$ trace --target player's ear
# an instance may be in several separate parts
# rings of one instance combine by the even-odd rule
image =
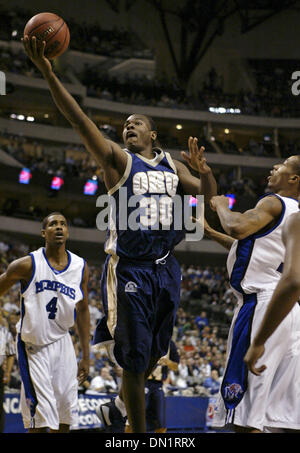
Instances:
[[[41,231],[41,235],[44,239],[45,237],[45,231],[43,228]]]
[[[155,131],[151,131],[151,138],[153,142],[157,139],[157,132]]]
[[[299,184],[300,180],[300,176],[296,174],[292,175],[291,175],[289,179],[292,183],[296,183]]]

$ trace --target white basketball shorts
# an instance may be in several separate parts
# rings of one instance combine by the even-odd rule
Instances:
[[[25,429],[47,427],[55,430],[59,429],[60,424],[74,425],[77,423],[78,411],[78,396],[77,363],[76,357],[71,337],[68,333],[60,339],[48,345],[40,346],[25,343],[18,339],[18,357],[22,380],[21,395],[21,410]]]
[[[267,368],[260,376],[256,376],[252,373],[246,371],[248,383],[247,389],[242,399],[236,407],[234,413],[233,424],[238,426],[255,428],[262,431],[266,426],[273,428],[300,429],[300,307],[297,303],[266,343],[264,355],[258,360],[257,366],[265,364]],[[269,302],[272,296],[272,292],[262,292],[257,294],[257,302],[252,320],[251,335],[251,341],[258,330]],[[217,398],[212,426],[217,427],[224,427],[226,423],[226,410],[222,396],[220,391]],[[229,359],[234,328],[244,301],[240,299],[237,305],[230,329],[227,348],[227,363]]]

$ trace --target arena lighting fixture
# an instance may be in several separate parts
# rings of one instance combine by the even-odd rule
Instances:
[[[11,34],[12,38],[13,37],[17,36],[18,32],[17,30],[13,30]]]
[[[226,197],[230,198],[229,199],[229,209],[232,209],[234,205],[236,202],[236,196],[233,194],[229,193],[225,195],[227,196]]]
[[[183,126],[181,124],[177,124],[176,127],[177,130],[182,130]]]
[[[95,195],[97,191],[98,187],[97,177],[95,180],[94,176],[92,179],[88,179],[85,184],[84,187],[83,191],[85,195]]]
[[[29,168],[23,167],[19,174],[19,183],[22,184],[29,184],[30,182],[31,177],[32,179],[32,175]]]
[[[53,190],[57,190],[57,191],[61,189],[62,185],[64,184],[64,180],[60,177],[59,176],[55,176],[52,178],[51,185],[51,189]]]
[[[213,113],[223,114],[227,113],[232,114],[241,114],[241,110],[238,108],[227,108],[220,106],[222,107],[209,107],[209,109],[208,110]]]
[[[231,131],[227,128],[225,128],[224,131],[225,134],[229,134],[230,132]]]
[[[22,114],[17,114],[14,113],[10,114],[10,116],[11,119],[16,119],[22,121],[24,121],[26,118],[26,121],[33,122],[35,121],[35,118],[34,117],[30,115],[26,117]]]

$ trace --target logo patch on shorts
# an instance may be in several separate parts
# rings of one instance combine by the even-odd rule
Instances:
[[[126,283],[125,288],[125,292],[127,292],[136,293],[137,291],[137,284],[134,282],[130,281]]]
[[[231,383],[233,384],[229,384],[225,387],[224,392],[225,399],[229,400],[229,401],[239,397],[239,395],[241,395],[244,393],[242,387],[237,383]]]

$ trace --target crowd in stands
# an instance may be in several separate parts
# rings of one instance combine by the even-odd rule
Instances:
[[[166,394],[193,396],[208,396],[216,393],[222,376],[224,372],[226,349],[226,340],[235,304],[235,298],[227,281],[225,269],[198,265],[182,265],[182,276],[181,305],[178,311],[173,337],[180,356],[180,361],[178,371],[170,371],[167,379],[164,384]],[[82,393],[91,393],[95,392],[114,393],[118,390],[121,380],[121,370],[110,362],[104,350],[91,347],[91,364],[89,377],[80,389]],[[100,280],[103,264],[89,263],[89,281],[88,285],[91,343],[97,321],[103,317],[103,311],[100,292]],[[4,321],[9,328],[16,339],[16,325],[20,317],[19,284],[17,284],[5,295],[0,298],[0,308],[4,316]],[[5,237],[0,240],[0,275],[4,272],[10,262],[27,254],[31,251],[28,245],[17,241],[12,242]],[[10,382],[7,390],[20,389],[21,383],[17,359],[15,360]],[[78,360],[80,359],[81,353],[76,325],[70,332]]]
[[[1,70],[5,72],[9,72],[14,74],[28,76],[26,77],[38,78],[42,79],[42,76],[39,70],[31,62],[24,51],[25,50],[15,50],[4,47],[0,47],[0,52]],[[67,76],[60,71],[59,77],[62,82],[66,83],[70,82]]]
[[[208,71],[204,80],[198,91],[190,94],[181,88],[175,79],[171,80],[164,76],[159,76],[148,77],[144,75],[133,74],[113,76],[108,74],[100,64],[94,65],[87,65],[76,75],[87,88],[87,94],[92,97],[138,105],[147,105],[175,109],[208,111],[213,107],[222,107],[226,109],[239,109],[240,114],[273,117],[299,117],[299,110],[297,96],[293,96],[291,89],[291,74],[300,66],[295,62],[291,62],[289,71],[284,61],[278,62],[273,72],[270,69],[270,60],[261,60],[259,72],[253,63],[253,91],[241,90],[237,93],[228,93],[223,90],[222,77],[218,75],[213,67]]]
[[[83,145],[77,145],[71,144],[65,147],[61,146],[54,149],[39,141],[23,136],[10,134],[3,132],[0,135],[0,148],[16,159],[19,163],[33,171],[65,177],[85,179],[96,175],[100,181],[103,181],[102,172],[94,160],[86,151]],[[220,193],[234,193],[240,195],[247,195],[253,198],[257,198],[261,193],[261,188],[264,183],[263,178],[258,178],[254,176],[238,178],[236,168],[231,169],[215,169],[214,172],[217,180]],[[105,125],[100,128],[105,135],[109,138],[117,139],[116,130]],[[252,147],[254,141],[250,141]]]
[[[60,176],[66,176],[80,178],[88,178],[100,173],[100,171],[95,161],[86,151],[83,145],[76,145],[72,144],[54,149],[36,140],[20,135],[13,135],[2,132],[0,136],[0,148],[6,152],[24,166],[28,168],[32,171],[38,171],[42,173],[53,174]]]
[[[128,58],[132,57],[139,58],[146,58],[153,57],[152,51],[143,45],[141,39],[137,37],[134,31],[122,30],[119,26],[112,29],[104,29],[98,22],[93,24],[88,24],[84,22],[80,23],[76,22],[72,17],[66,20],[68,26],[71,31],[70,49],[95,54],[116,57]],[[22,36],[25,25],[29,19],[33,16],[32,12],[23,8],[9,9],[3,7],[0,10],[1,18],[0,40],[8,41],[12,39],[19,40]]]
[[[118,79],[108,76],[107,71],[101,70],[101,65],[85,67],[79,76],[82,82],[86,85],[89,95],[121,102],[168,107],[178,109],[186,109],[207,110],[211,107],[239,108],[242,114],[261,116],[282,117],[299,117],[299,110],[297,96],[293,96],[291,89],[293,72],[299,69],[299,60],[249,59],[248,64],[249,75],[253,80],[253,87],[251,91],[245,89],[235,93],[225,93],[223,79],[212,66],[208,72],[197,94],[188,95],[175,81],[168,80],[164,77],[149,78],[137,75]],[[153,52],[144,45],[134,31],[122,30],[120,27],[105,31],[99,24],[76,23],[74,19],[69,19],[68,24],[72,32],[72,38],[70,44],[71,49],[89,53],[104,55],[114,58],[153,58]],[[0,39],[8,41],[15,39],[19,40],[22,35],[24,25],[31,16],[30,12],[23,9],[10,10],[2,8],[1,12],[2,26],[0,32]],[[31,65],[23,52],[12,55],[11,50],[2,50],[0,56],[5,70],[40,77],[38,71]]]
[[[0,149],[6,152],[25,167],[29,168],[33,175],[30,184],[43,184],[43,175],[58,176],[62,177],[65,182],[70,182],[69,188],[62,187],[62,192],[75,189],[71,182],[75,181],[79,191],[83,191],[83,187],[88,178],[96,178],[98,182],[97,196],[105,191],[103,179],[103,172],[96,163],[81,145],[74,145],[51,147],[48,143],[35,140],[27,137],[14,135],[3,132],[0,136]],[[220,168],[213,169],[218,185],[218,193],[223,194],[234,194],[239,203],[235,207],[241,211],[251,208],[255,202],[265,192],[267,172],[263,175],[254,171],[239,175],[237,167],[230,167]],[[40,206],[33,210],[34,200],[28,205],[13,203],[8,199],[0,205],[1,212],[5,215],[41,220],[46,215]],[[78,213],[74,214],[70,213],[70,223],[77,226],[94,227],[94,212],[92,218],[87,211],[81,214],[78,222]],[[103,131],[107,136],[115,139],[115,131],[107,126],[103,126]],[[50,186],[50,182],[46,183]]]

